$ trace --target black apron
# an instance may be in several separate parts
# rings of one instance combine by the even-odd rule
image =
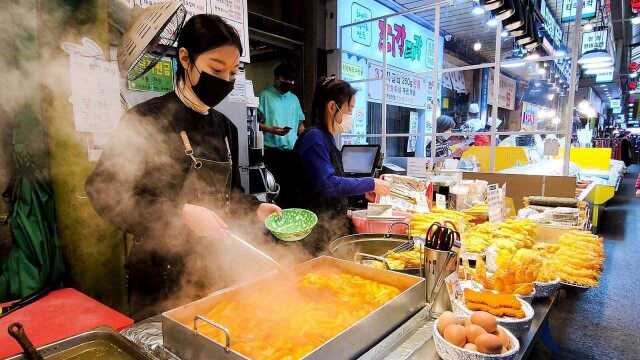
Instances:
[[[178,305],[206,295],[210,290],[213,282],[219,288],[224,286],[223,280],[210,278],[216,275],[207,269],[211,262],[215,261],[206,239],[188,235],[184,236],[176,235],[176,247],[174,252],[168,253],[156,249],[153,243],[140,238],[134,239],[135,243],[127,260],[127,273],[130,311],[134,319],[141,320]],[[227,161],[217,161],[204,158],[195,154],[191,146],[188,135],[185,131],[180,131],[180,137],[184,147],[185,162],[190,164],[183,190],[183,199],[189,203],[215,209],[224,209],[225,214],[229,212],[232,183],[232,158],[228,135],[224,137],[227,150]],[[185,274],[202,274],[202,276],[185,276]],[[205,278],[205,274],[212,275]]]
[[[348,198],[327,197],[323,194],[313,191],[311,185],[311,181],[306,174],[301,157],[298,157],[299,165],[305,175],[305,183],[301,186],[298,194],[299,206],[310,210],[317,214],[318,218],[318,224],[311,234],[305,239],[302,242],[305,248],[313,255],[318,255],[324,252],[331,241],[341,236],[348,235],[351,231],[351,224],[346,214],[349,208],[348,203]],[[329,153],[331,163],[335,170],[335,176],[344,177],[344,172],[342,160],[342,154],[335,144],[331,135],[323,131],[325,145]],[[297,141],[299,141],[304,137],[311,128],[309,128],[302,133]]]

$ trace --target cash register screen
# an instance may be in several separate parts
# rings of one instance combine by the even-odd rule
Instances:
[[[375,164],[380,150],[380,145],[344,145],[342,149],[342,156],[343,166],[345,174],[352,176],[373,176]]]

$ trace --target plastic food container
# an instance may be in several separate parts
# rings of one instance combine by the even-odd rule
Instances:
[[[407,235],[407,226],[399,223],[409,223],[411,218],[409,213],[398,211],[393,211],[393,218],[375,218],[367,217],[367,210],[357,210],[350,213],[351,220],[354,226],[355,233],[370,233],[383,234],[387,233],[399,235]]]
[[[507,317],[497,317],[497,323],[513,333],[516,337],[520,337],[528,332],[534,316],[534,310],[531,305],[522,299],[518,299],[521,303],[526,316],[522,319]],[[473,311],[468,309],[465,304],[457,300],[452,300],[452,304],[453,312],[458,316],[469,317]]]

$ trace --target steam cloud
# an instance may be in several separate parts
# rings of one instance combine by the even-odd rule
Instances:
[[[0,15],[0,45],[3,50],[0,56],[0,67],[3,71],[2,90],[0,94],[0,190],[4,190],[9,180],[11,164],[8,148],[13,120],[26,108],[32,108],[38,116],[42,98],[41,94],[55,88],[59,97],[62,89],[70,90],[69,77],[69,58],[57,47],[39,47],[36,38],[38,24],[62,24],[63,10],[55,14],[44,14],[36,10],[37,1],[17,0],[4,5]],[[196,243],[183,243],[176,236],[175,241],[153,244],[161,251],[170,256],[186,256],[187,266],[180,291],[169,300],[172,305],[182,304],[202,295],[202,282],[206,283],[206,292],[254,279],[272,270],[270,265],[231,240],[219,238],[209,238]],[[134,154],[140,150],[154,154],[154,163],[163,164],[171,160],[167,151],[168,145],[157,140],[163,138],[142,125],[149,119],[136,119],[132,129],[128,123],[121,123],[120,128],[112,136],[110,147],[128,146],[125,153],[127,161],[119,162],[116,171],[117,176],[131,180],[124,182],[129,189],[116,189],[106,186],[98,186],[93,190],[103,198],[116,198],[114,192],[134,194],[136,183],[144,180],[144,169],[146,165]],[[227,220],[230,228],[257,247],[268,253],[286,268],[313,257],[299,245],[280,245],[272,242],[264,233],[264,226],[255,219],[255,207],[236,203],[231,205],[242,209],[237,212],[247,215]],[[179,216],[175,216],[168,223],[149,223],[152,233],[160,233],[170,228],[181,228]],[[79,145],[80,150],[85,148],[83,135],[69,129],[64,140]],[[136,199],[130,196],[114,206],[120,209],[133,209]],[[64,40],[77,42],[84,34],[79,30],[74,33],[66,33]],[[326,242],[343,234],[337,232],[328,234]],[[339,226],[328,225],[328,229],[337,229],[343,225],[343,219],[337,219]],[[109,3],[119,5],[123,1],[115,0]],[[223,209],[211,209],[221,214]],[[71,113],[71,104],[67,104],[69,108],[67,114]],[[66,173],[76,169],[63,169]]]

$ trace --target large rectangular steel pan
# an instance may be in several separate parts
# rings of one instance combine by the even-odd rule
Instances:
[[[96,329],[70,337],[42,347],[38,348],[38,352],[46,359],[56,360],[75,359],[95,359],[100,358],[112,360],[150,360],[154,358],[123,336],[109,328],[101,327]],[[21,354],[10,358],[7,360],[24,360],[28,358],[25,355]]]
[[[322,256],[296,266],[294,270],[297,274],[304,274],[318,267],[332,266],[348,273],[398,287],[405,290],[384,305],[369,314],[304,357],[305,360],[328,359],[332,360],[357,358],[418,311],[425,306],[425,280],[419,277],[372,268],[359,264],[326,256]],[[229,343],[233,343],[234,334],[228,334],[227,344],[220,344],[195,331],[196,322],[207,321],[200,316],[205,314],[218,302],[240,287],[259,290],[261,281],[278,275],[274,272],[264,277],[243,285],[222,290],[194,302],[163,313],[162,319],[164,346],[184,360],[218,359],[227,360],[248,360],[245,356],[229,348]]]

